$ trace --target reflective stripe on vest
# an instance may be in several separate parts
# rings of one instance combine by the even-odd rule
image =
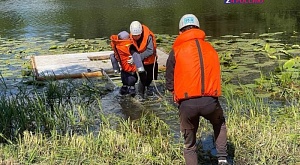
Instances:
[[[197,46],[199,57],[200,66],[201,68],[200,67],[201,73],[201,78],[200,76],[201,81],[200,79],[201,83],[201,95],[203,95],[205,91],[205,77],[204,68],[203,57],[200,44],[198,40],[196,39],[195,41]]]

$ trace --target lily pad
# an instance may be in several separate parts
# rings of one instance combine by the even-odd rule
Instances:
[[[291,48],[294,49],[300,49],[300,45],[292,45]]]
[[[287,53],[293,56],[297,56],[298,55],[299,57],[300,53],[300,49],[292,49],[290,50],[286,50]]]

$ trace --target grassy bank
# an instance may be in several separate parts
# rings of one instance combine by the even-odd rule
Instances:
[[[10,98],[2,97],[0,104],[1,113],[0,128],[1,132],[0,159],[1,164],[17,163],[22,164],[171,164],[183,164],[184,160],[182,156],[182,139],[174,139],[169,127],[164,121],[151,112],[147,113],[137,120],[125,120],[112,115],[105,115],[101,106],[99,88],[95,86],[90,81],[82,83],[80,88],[70,81],[68,82],[50,82],[42,91],[30,93],[24,92]],[[278,106],[272,107],[269,100],[259,98],[250,90],[246,88],[237,89],[229,85],[223,87],[226,104],[225,110],[228,128],[228,143],[230,156],[236,164],[295,164],[300,161],[299,153],[300,149],[300,117],[299,113],[300,105],[297,98],[290,100],[289,105],[284,107]],[[199,142],[199,156],[200,162],[215,162],[215,156],[203,157],[209,151],[203,151]],[[202,120],[199,134],[211,133],[212,129],[208,122]],[[173,106],[174,115],[177,116],[177,110]]]
[[[234,89],[227,86],[224,93],[227,103],[227,119],[229,142],[230,149],[233,150],[235,161],[239,164],[293,164],[300,163],[300,127],[299,129],[300,123],[300,103],[297,97],[293,97],[289,102],[287,106],[277,105],[280,103],[273,103],[274,100],[270,100],[259,98],[247,88],[242,88],[243,92]]]
[[[56,131],[51,131],[50,135],[46,135],[41,133],[35,133],[27,131],[23,132],[22,137],[18,138],[17,142],[2,146],[0,152],[6,163],[11,162],[23,164],[165,164],[181,164],[182,160],[180,153],[179,145],[172,142],[172,136],[168,133],[167,126],[154,116],[150,115],[141,120],[130,123],[129,121],[117,120],[118,128],[113,130],[106,118],[101,123],[101,129],[100,133],[95,135],[92,131],[84,135],[76,134],[60,134]]]

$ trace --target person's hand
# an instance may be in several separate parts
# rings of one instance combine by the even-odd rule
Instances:
[[[114,73],[115,75],[120,73],[120,70],[114,70]]]
[[[127,60],[127,63],[130,64],[134,64],[132,56],[129,56],[129,60]]]

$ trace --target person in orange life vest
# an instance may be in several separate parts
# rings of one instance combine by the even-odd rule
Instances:
[[[166,86],[167,90],[172,92],[174,97],[174,101],[178,103],[180,123],[180,129],[184,139],[184,157],[187,165],[198,165],[196,138],[199,122],[201,116],[210,121],[213,127],[218,160],[218,164],[228,164],[227,159],[227,130],[222,108],[221,107],[218,98],[221,94],[221,75],[219,59],[216,50],[211,45],[211,44],[205,41],[205,32],[200,29],[199,21],[195,15],[191,14],[186,14],[181,19],[179,23],[179,35],[174,42],[170,53],[166,63]]]
[[[136,72],[136,68],[138,67],[140,71],[144,71],[143,65],[141,59],[135,59],[135,64],[137,65],[128,64],[127,61],[130,57],[131,56],[130,51],[130,46],[132,45],[132,41],[128,32],[125,31],[121,31],[118,35],[112,35],[110,39],[111,39],[111,45],[114,51],[114,53],[110,55],[111,62],[114,70],[116,72],[120,72],[120,67],[118,66],[121,66],[121,78],[123,86],[120,89],[120,95],[129,94],[133,96],[135,95],[135,83],[137,82],[138,78]]]
[[[144,97],[145,91],[147,88],[147,95],[153,95],[153,89],[150,85],[153,79],[157,79],[158,70],[158,66],[156,52],[156,41],[154,33],[146,26],[141,24],[139,21],[133,21],[130,25],[130,36],[133,40],[134,44],[133,49],[131,49],[131,50],[132,57],[140,56],[142,61],[143,61],[143,65],[145,69],[145,72],[139,73],[140,80],[138,86],[138,91],[137,95],[139,100],[142,100]],[[131,58],[128,62],[128,63],[132,63],[132,59]]]

